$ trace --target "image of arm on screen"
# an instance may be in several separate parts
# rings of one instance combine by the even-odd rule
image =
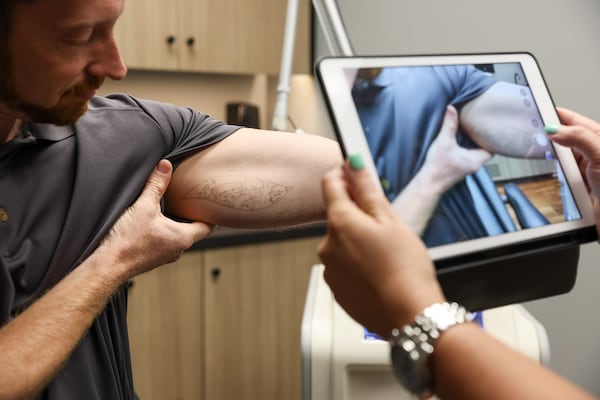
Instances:
[[[509,157],[539,159],[543,159],[552,149],[543,130],[543,124],[529,87],[505,82],[499,81],[477,97],[464,104],[460,113],[460,124],[474,143],[491,153]]]
[[[428,150],[424,164],[415,176],[393,201],[394,208],[415,233],[423,233],[443,193],[468,175],[476,172],[494,154],[520,158],[542,159],[552,150],[549,141],[543,131],[542,122],[528,87],[504,82],[497,82],[480,95],[463,104],[459,116],[453,106],[448,106],[438,135]],[[469,149],[458,144],[456,138],[456,134],[459,124],[472,141],[476,143],[479,149]]]
[[[357,321],[384,338],[390,338],[392,330],[412,323],[428,306],[446,301],[436,277],[435,269],[423,243],[396,215],[385,196],[375,189],[371,176],[350,158],[355,170],[347,164],[327,174],[323,180],[323,188],[328,214],[328,233],[318,247],[319,255],[325,266],[324,277],[338,303]],[[488,334],[475,323],[467,322],[455,325],[442,332],[435,342],[429,365],[433,381],[432,390],[440,399],[526,399],[537,398],[592,399],[592,396],[561,377],[509,348]]]

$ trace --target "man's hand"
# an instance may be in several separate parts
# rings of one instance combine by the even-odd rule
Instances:
[[[430,173],[440,187],[440,192],[443,192],[469,175],[475,172],[487,161],[491,158],[491,154],[483,149],[468,149],[461,146],[457,143],[456,136],[458,125],[458,115],[457,111],[452,105],[447,106],[443,122],[438,135],[428,150],[423,168]]]
[[[142,193],[136,202],[130,207],[125,212],[115,224],[101,245],[100,250],[115,254],[119,265],[127,265],[127,270],[123,272],[127,279],[161,265],[176,261],[182,253],[196,242],[208,235],[212,230],[213,226],[202,222],[181,223],[173,221],[162,214],[160,204],[161,199],[169,183],[172,173],[172,167],[169,161],[161,160],[149,178]]]

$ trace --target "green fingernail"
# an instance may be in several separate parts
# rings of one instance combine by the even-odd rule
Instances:
[[[358,171],[364,169],[365,165],[362,156],[359,154],[353,154],[348,156],[348,160],[351,168],[356,171]]]
[[[557,133],[560,127],[560,125],[554,124],[548,124],[546,125],[545,125],[544,129],[547,134],[553,134]]]

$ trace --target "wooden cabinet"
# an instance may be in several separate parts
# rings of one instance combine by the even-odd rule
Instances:
[[[161,400],[202,399],[201,394],[204,387],[203,332],[203,316],[204,302],[202,253],[191,252],[183,255],[177,263],[164,266],[135,278],[129,291],[128,308],[128,320],[134,382],[134,387],[142,400]]]
[[[115,32],[120,49],[126,63],[131,68],[138,68],[156,70],[176,70],[179,66],[179,55],[181,47],[177,42],[178,22],[178,16],[179,12],[176,1],[150,0],[126,0],[124,11],[116,25]]]
[[[116,34],[125,62],[130,68],[139,69],[251,74],[260,73],[275,74],[279,73],[287,7],[287,1],[277,0],[176,0],[169,1],[154,0],[126,0],[124,12],[116,27]],[[294,70],[297,74],[310,72],[310,0],[300,0],[294,62]]]
[[[316,251],[316,239],[287,241],[228,249],[206,251],[205,266],[205,322],[206,344],[205,349],[206,399],[300,399],[301,389],[301,379],[300,336],[301,320],[311,266],[317,262]]]
[[[300,337],[301,321],[311,265],[317,263],[316,248],[319,238],[306,238],[259,244],[188,252],[176,264],[165,266],[136,278],[130,291],[129,324],[135,388],[143,400],[162,399],[218,400],[225,399],[301,399],[301,374]]]

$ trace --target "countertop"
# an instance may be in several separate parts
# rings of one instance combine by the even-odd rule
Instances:
[[[320,222],[291,228],[267,230],[245,229],[239,229],[217,226],[211,235],[193,245],[191,250],[196,250],[240,245],[274,241],[297,238],[321,236],[326,233],[326,222]]]

